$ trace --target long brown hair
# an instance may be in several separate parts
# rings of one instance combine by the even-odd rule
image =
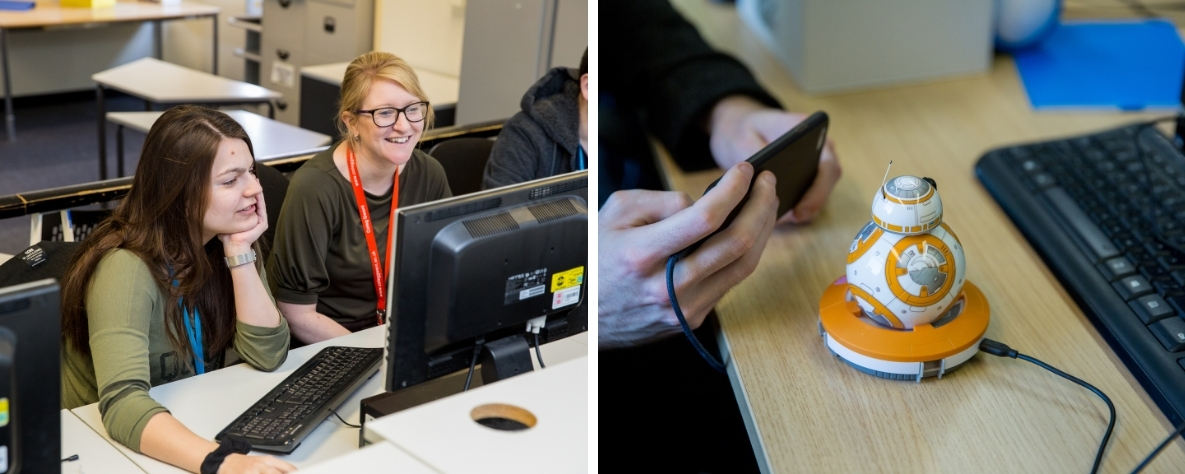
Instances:
[[[254,155],[250,139],[240,125],[224,113],[201,106],[178,106],[168,110],[153,124],[145,140],[130,191],[111,216],[98,226],[83,242],[64,273],[62,289],[62,328],[64,341],[83,354],[90,354],[86,301],[91,278],[99,262],[113,249],[124,249],[136,255],[146,263],[159,289],[168,296],[164,311],[169,341],[182,357],[192,358],[193,352],[185,335],[179,299],[184,297],[185,307],[199,310],[207,355],[221,354],[232,342],[235,331],[234,293],[230,274],[225,263],[222,242],[217,238],[202,243],[203,219],[210,198],[211,170],[222,139],[242,139]],[[262,255],[257,242],[254,246],[257,254]]]

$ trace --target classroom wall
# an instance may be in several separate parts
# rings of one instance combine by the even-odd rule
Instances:
[[[89,77],[93,74],[152,54],[152,26],[148,24],[125,24],[84,29],[34,30],[16,30],[9,33],[9,64],[11,75],[13,96],[17,97],[67,91],[93,90],[95,86]]]
[[[17,30],[9,32],[10,69],[14,97],[95,89],[90,75],[153,54],[152,23],[130,23],[113,25],[101,25],[89,28],[73,28],[42,30]],[[164,21],[163,43],[165,60],[201,71],[211,72],[211,19]],[[238,80],[243,80],[243,60],[233,55],[234,48],[243,47],[246,40],[245,30],[230,26],[227,21],[228,16],[244,14],[247,0],[201,0],[202,3],[223,8],[219,16],[219,75]]]

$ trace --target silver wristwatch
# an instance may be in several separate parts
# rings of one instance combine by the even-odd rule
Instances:
[[[256,261],[256,254],[253,249],[246,253],[224,258],[229,269],[230,268],[254,262]]]

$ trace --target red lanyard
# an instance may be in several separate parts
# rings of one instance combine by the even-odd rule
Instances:
[[[363,229],[366,237],[372,268],[375,289],[378,299],[376,313],[378,325],[382,325],[385,314],[386,304],[384,269],[377,248],[375,236],[367,202],[361,182],[352,148],[347,145],[347,162],[352,187],[354,192]],[[399,194],[399,178],[397,169],[393,181],[391,208],[388,220],[388,227],[387,258],[390,258],[394,231],[393,230]]]

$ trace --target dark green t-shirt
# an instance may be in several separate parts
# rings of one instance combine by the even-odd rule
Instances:
[[[353,331],[376,326],[375,310],[377,302],[367,245],[353,191],[347,177],[342,175],[333,161],[333,152],[340,143],[316,155],[294,173],[278,220],[275,239],[267,268],[275,298],[279,301],[294,304],[316,304],[317,311]],[[399,177],[399,206],[404,207],[452,196],[443,168],[436,160],[421,150],[415,150]],[[390,189],[382,196],[366,194],[379,253],[386,268],[386,246],[392,194]]]

